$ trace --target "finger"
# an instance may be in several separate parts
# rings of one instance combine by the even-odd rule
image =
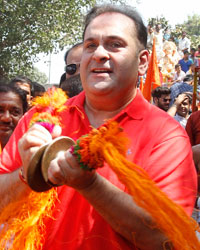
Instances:
[[[44,134],[46,136],[48,140],[51,139],[52,139],[52,137],[49,131],[41,125],[36,123],[37,124],[35,124],[32,126],[31,127],[28,131],[29,132],[31,132],[37,135],[37,133]]]
[[[52,132],[52,137],[53,139],[61,135],[62,131],[62,129],[59,125],[55,125]]]
[[[65,159],[68,163],[71,168],[80,168],[80,167],[75,157],[70,153],[70,149],[69,149],[64,153]]]
[[[57,158],[53,160],[52,160],[49,166],[48,171],[48,180],[52,183],[56,185],[63,185],[65,181],[65,178],[61,169],[60,165],[58,164],[58,160]]]

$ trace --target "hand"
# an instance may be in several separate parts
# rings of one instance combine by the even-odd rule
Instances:
[[[61,129],[59,126],[55,126],[51,135],[48,130],[38,124],[34,124],[23,136],[19,141],[18,144],[18,149],[22,160],[23,170],[23,175],[26,177],[27,168],[29,164],[30,160],[34,154],[43,144],[51,142],[54,138],[58,137],[61,133]]]
[[[76,189],[77,190],[82,190],[89,187],[91,185],[92,185],[95,180],[97,175],[95,171],[91,171],[83,170],[78,163],[76,159],[70,152],[70,150],[65,151],[67,152],[63,152],[59,153],[57,157],[53,160],[52,160],[48,169],[48,180],[54,184],[60,185],[64,185],[64,184],[72,187]]]
[[[180,94],[177,98],[175,98],[174,106],[175,105],[178,107],[184,100],[188,98],[188,96],[184,93]]]

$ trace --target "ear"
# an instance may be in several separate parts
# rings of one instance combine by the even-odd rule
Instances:
[[[158,99],[159,98],[155,97],[153,99],[154,104],[158,105],[156,104],[158,104]]]
[[[138,58],[139,62],[138,71],[138,75],[141,76],[145,74],[147,70],[149,61],[149,52],[147,50],[143,50],[139,52]]]

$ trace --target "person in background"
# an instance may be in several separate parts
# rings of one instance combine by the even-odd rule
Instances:
[[[67,79],[78,74],[80,74],[80,63],[83,49],[83,45],[82,42],[74,45],[65,53],[64,59],[66,64],[65,69],[66,75],[66,79]]]
[[[183,82],[183,80],[186,75],[184,71],[182,71],[181,66],[180,64],[176,64],[175,67],[175,72],[172,80],[173,82],[173,84],[177,82]]]
[[[27,96],[27,101],[30,108],[31,103],[32,95],[31,97],[32,85],[32,81],[28,78],[24,76],[17,76],[11,80],[10,83],[13,86],[18,87],[24,90],[25,92],[26,90]]]
[[[187,38],[187,35],[185,31],[183,31],[182,34],[182,36],[179,40],[178,48],[180,52],[184,53],[186,51],[190,51],[190,47],[191,43],[189,38]]]
[[[194,62],[196,67],[200,67],[200,43],[198,46],[198,49],[195,53],[195,62]]]
[[[22,90],[13,86],[6,84],[1,83],[0,86],[0,149],[4,148],[18,123],[20,119],[27,110],[27,106],[28,106],[26,98],[26,93]]]
[[[147,40],[147,49],[151,51],[152,51],[153,41],[154,36],[153,27],[149,24],[147,28],[147,35],[148,33]]]
[[[171,99],[170,97],[171,91],[168,87],[162,86],[160,87],[158,87],[153,90],[151,94],[152,94],[153,100],[154,105],[163,110],[163,111],[167,111],[169,108],[169,106]]]
[[[79,44],[76,44],[65,53],[65,57],[66,67],[65,66],[66,73],[65,73],[61,76],[60,81],[59,87],[65,91],[69,97],[72,97],[80,93],[83,89],[80,77],[80,62],[82,54],[83,46],[82,48],[83,44],[81,43],[77,43]]]
[[[84,90],[78,95],[68,99],[65,105],[70,108],[65,109],[61,116],[62,129],[57,126],[51,133],[40,125],[36,124],[29,128],[29,122],[35,110],[31,109],[21,121],[14,134],[1,155],[0,178],[0,193],[1,205],[18,197],[30,187],[19,179],[19,170],[23,173],[26,181],[26,172],[32,155],[44,144],[61,135],[69,136],[75,140],[90,132],[92,128],[98,128],[106,124],[109,119],[116,121],[130,140],[129,148],[126,155],[128,160],[133,162],[145,170],[150,177],[165,194],[176,203],[181,205],[190,216],[194,206],[196,191],[196,171],[192,159],[192,153],[188,137],[184,131],[173,118],[161,110],[147,102],[137,88],[138,75],[142,75],[147,71],[149,54],[146,49],[147,37],[147,31],[141,17],[133,7],[121,5],[103,5],[92,8],[86,17],[83,35],[84,44],[80,71],[81,79]],[[84,250],[88,249],[111,250],[121,249],[126,250],[140,249],[145,250],[158,250],[170,248],[169,240],[163,232],[154,226],[154,221],[147,211],[141,208],[128,193],[126,188],[107,165],[94,171],[84,171],[70,150],[68,150],[51,161],[48,171],[48,180],[55,185],[62,185],[57,188],[58,198],[54,206],[54,212],[51,218],[46,218],[43,250],[57,249]],[[15,188],[15,198],[9,190],[18,183],[19,189]]]
[[[174,102],[175,98],[180,94],[186,92],[192,96],[193,94],[193,85],[192,87],[193,80],[193,76],[191,75],[186,75],[184,79],[183,78],[183,82],[177,82],[173,84],[170,88],[171,92],[171,97],[170,108],[171,106]],[[197,94],[197,98],[199,99],[199,97]]]
[[[196,49],[195,48],[191,48],[189,58],[190,59],[194,62],[193,63],[195,62],[195,57]]]
[[[37,82],[32,82],[32,89],[31,94],[32,98],[36,97],[37,96],[42,96],[45,91],[46,91],[44,86],[41,84]]]
[[[178,95],[173,104],[169,109],[167,112],[170,115],[177,121],[181,124],[181,126],[185,128],[186,126],[187,121],[190,115],[190,110],[192,102],[192,96],[186,93],[181,93],[183,94]]]
[[[186,73],[188,71],[190,67],[193,63],[194,62],[190,59],[189,58],[189,53],[188,51],[184,51],[184,55],[182,59],[178,62],[181,66],[182,71],[184,71]]]
[[[200,144],[200,111],[195,111],[197,112],[192,113],[189,118],[186,125],[186,131],[190,139],[191,145],[193,146],[199,144]]]
[[[79,94],[83,89],[80,77],[80,74],[78,74],[76,75],[66,79],[60,83],[59,87],[64,90],[69,98],[73,97],[74,96]],[[64,78],[64,75],[63,76]]]
[[[194,63],[190,65],[189,69],[186,73],[186,77],[188,75],[192,75],[194,77],[195,68],[195,64]]]

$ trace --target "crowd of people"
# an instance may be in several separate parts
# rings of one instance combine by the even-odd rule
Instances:
[[[200,50],[200,44],[198,50],[190,49],[190,43],[184,31],[180,41],[177,53],[181,52],[183,57],[174,63],[174,58],[165,52],[171,49],[172,44],[163,44],[169,40],[168,32],[164,37],[160,25],[156,25],[155,30],[151,27],[146,28],[140,16],[135,9],[126,6],[103,5],[90,9],[86,17],[83,35],[83,42],[76,44],[65,53],[65,73],[61,76],[59,85],[70,97],[64,105],[70,109],[65,109],[61,116],[61,129],[50,132],[43,126],[36,124],[29,128],[29,123],[36,110],[30,106],[32,98],[45,92],[45,88],[25,77],[17,77],[9,82],[0,85],[0,143],[2,148],[0,164],[0,212],[8,205],[27,193],[30,189],[26,182],[27,178],[27,170],[30,160],[40,147],[63,135],[71,137],[75,141],[83,135],[87,134],[94,128],[98,129],[110,120],[116,121],[124,131],[129,139],[130,143],[126,156],[128,160],[140,166],[164,193],[175,203],[181,206],[188,216],[192,216],[194,209],[198,207],[198,178],[200,159],[200,128],[199,120],[200,111],[191,114],[194,74],[192,66],[198,67]],[[118,249],[142,249],[147,250],[172,249],[171,242],[166,233],[153,226],[154,218],[134,201],[123,184],[118,179],[113,171],[105,163],[103,168],[90,171],[83,170],[69,149],[63,154],[58,154],[50,164],[48,171],[48,182],[57,186],[58,199],[55,204],[55,210],[52,217],[45,220],[46,231],[42,250],[53,250],[67,249],[74,250],[99,249],[111,250]],[[143,76],[147,70],[152,43],[155,38],[161,69],[173,65],[170,85],[165,82],[159,87],[152,91],[153,105],[145,100],[137,85],[139,76]],[[195,218],[198,222],[198,212]],[[163,46],[165,51],[162,57]]]

